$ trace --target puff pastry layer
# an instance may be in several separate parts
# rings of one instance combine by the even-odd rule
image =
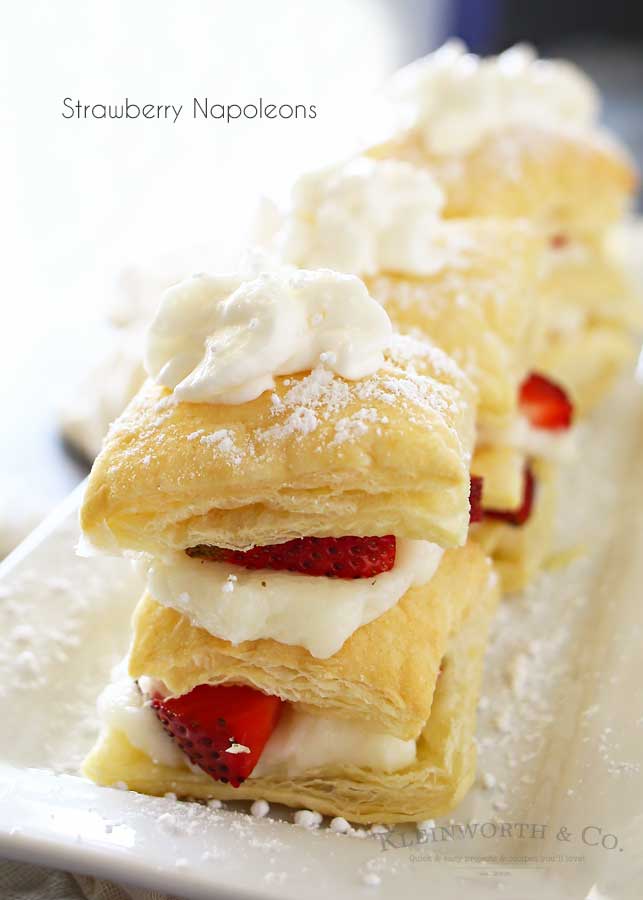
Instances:
[[[639,341],[634,337],[643,330],[643,301],[619,264],[611,259],[599,241],[587,241],[561,252],[561,259],[557,264],[555,252],[542,285],[543,313],[547,335],[536,362],[536,368],[561,383],[569,392],[574,402],[576,415],[583,416],[592,410],[609,391],[621,370],[633,361]]]
[[[524,484],[525,453],[515,448],[506,446],[484,445],[476,448],[472,462],[472,474],[483,477],[483,506],[490,509],[515,509],[519,507],[522,500]]]
[[[573,242],[559,250],[550,250],[547,257],[548,261],[539,291],[545,319],[545,328],[556,330],[561,318],[561,309],[571,316],[576,315],[582,324],[618,327],[635,333],[643,331],[643,298],[633,280],[618,260],[613,259],[600,240],[587,240]]]
[[[556,507],[556,471],[554,466],[544,460],[538,459],[531,462],[532,469],[537,480],[537,493],[531,515],[524,525],[517,527],[499,521],[487,520],[473,526],[470,533],[472,541],[478,543],[493,560],[494,568],[499,574],[503,593],[513,593],[521,590],[529,584],[542,568],[550,553]]]
[[[417,741],[417,759],[412,766],[393,774],[384,774],[346,764],[331,772],[317,770],[291,779],[277,776],[249,778],[238,790],[189,770],[155,765],[146,755],[132,746],[122,732],[111,730],[103,735],[84,763],[83,772],[97,783],[110,785],[123,780],[131,790],[158,795],[172,791],[178,795],[201,799],[239,800],[260,798],[294,807],[306,807],[331,816],[340,815],[356,823],[417,821],[447,813],[460,801],[472,783],[475,773],[475,719],[488,625],[499,597],[494,579],[487,576],[463,626],[450,642],[444,660],[444,669],[434,693],[430,714]]]
[[[383,367],[373,376],[352,383],[321,368],[309,374],[278,379],[276,389],[251,402],[235,406],[175,403],[168,391],[147,383],[111,430],[90,475],[81,514],[82,527],[89,542],[101,550],[116,553],[125,549],[157,555],[203,543],[242,549],[258,544],[280,543],[296,537],[387,534],[429,540],[446,547],[464,543],[468,525],[469,466],[474,436],[475,390],[467,377],[445,353],[423,342],[396,335]]]
[[[563,334],[552,339],[538,357],[538,370],[562,385],[573,399],[575,414],[581,417],[589,413],[608,393],[621,371],[635,360],[635,344],[631,336],[620,328],[604,325],[594,325],[574,334]]]
[[[525,223],[486,220],[436,223],[436,242],[444,247],[435,253],[440,267],[431,277],[413,278],[386,273],[366,281],[370,292],[385,307],[395,325],[402,331],[420,331],[453,357],[465,370],[479,390],[478,418],[486,425],[504,425],[516,411],[519,386],[529,369],[539,345],[540,331],[536,291],[544,244]]]
[[[380,617],[357,630],[333,657],[319,660],[300,647],[281,644],[271,640],[246,641],[235,646],[191,625],[189,619],[170,608],[162,607],[145,594],[135,611],[129,671],[133,679],[145,674],[162,680],[173,694],[180,695],[203,683],[243,683],[300,705],[304,711],[360,721],[378,731],[407,740],[416,738],[429,714],[436,679],[447,642],[485,590],[490,564],[479,547],[469,545],[445,553],[437,572],[427,585],[410,589],[396,605]]]
[[[561,229],[580,234],[599,232],[622,217],[637,183],[636,171],[626,152],[606,135],[517,122],[490,133],[470,152],[461,156],[429,156],[417,133],[411,132],[371,149],[370,154],[380,158],[398,158],[429,167],[446,193],[445,215],[452,218],[486,216],[530,219],[549,231]]]

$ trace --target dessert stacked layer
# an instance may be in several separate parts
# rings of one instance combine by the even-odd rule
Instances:
[[[571,396],[578,415],[588,412],[607,393],[619,372],[633,357],[643,322],[642,305],[632,282],[611,250],[611,232],[627,212],[637,184],[637,174],[626,150],[599,126],[599,100],[595,87],[583,73],[567,62],[538,59],[529,47],[517,46],[496,57],[480,59],[455,40],[397,73],[387,91],[400,123],[387,140],[371,150],[376,157],[407,160],[433,175],[445,194],[444,216],[451,218],[487,217],[529,220],[547,242],[540,292],[545,339],[536,363],[539,371],[561,384]]]
[[[450,810],[473,780],[475,714],[487,628],[498,594],[490,564],[479,546],[466,543],[470,514],[470,466],[475,433],[475,388],[451,357],[422,339],[393,334],[387,314],[357,278],[328,271],[277,268],[252,280],[199,276],[167,291],[150,330],[146,363],[151,379],[112,428],[90,477],[82,512],[84,536],[97,552],[137,554],[147,573],[147,588],[135,611],[130,654],[98,702],[104,729],[83,770],[100,784],[126,783],[134,790],[204,798],[263,798],[360,821],[413,821]]]
[[[84,537],[96,552],[137,555],[148,584],[134,614],[131,650],[99,701],[103,730],[84,771],[101,784],[124,782],[137,791],[203,798],[262,798],[363,822],[417,821],[452,810],[473,780],[475,712],[487,630],[499,592],[524,588],[546,561],[555,518],[555,482],[559,467],[573,459],[573,421],[603,396],[634,349],[643,314],[623,269],[610,250],[612,230],[624,214],[636,178],[625,153],[598,129],[594,89],[575,68],[537,60],[523,47],[484,61],[451,44],[399,74],[390,92],[404,125],[360,156],[300,178],[270,243],[271,257],[254,276],[196,276],[166,291],[148,335],[146,366],[150,379],[112,428],[92,471],[82,511]]]
[[[303,177],[294,187],[291,204],[273,244],[280,257],[300,265],[324,265],[361,276],[400,331],[427,335],[459,362],[478,388],[479,404],[473,474],[482,478],[483,519],[471,532],[493,558],[506,592],[520,590],[532,580],[548,558],[555,516],[555,483],[560,464],[574,460],[573,420],[600,400],[636,349],[635,333],[643,324],[643,308],[622,265],[610,252],[612,230],[624,214],[637,178],[625,152],[598,128],[596,91],[582,74],[567,64],[537,60],[527,47],[516,47],[497,58],[482,60],[470,54],[456,41],[399,72],[387,93],[398,124],[386,140],[369,148],[364,156]]]
[[[445,219],[443,191],[429,172],[405,161],[360,158],[303,177],[294,187],[291,204],[274,239],[274,248],[281,258],[303,266],[325,265],[360,275],[400,331],[430,338],[460,363],[478,391],[477,437],[471,471],[481,485],[482,519],[471,532],[494,558],[506,591],[520,589],[534,575],[548,554],[554,514],[554,464],[571,454],[572,404],[564,391],[534,370],[545,338],[539,279],[545,255],[545,242],[539,230],[523,220],[493,219]]]

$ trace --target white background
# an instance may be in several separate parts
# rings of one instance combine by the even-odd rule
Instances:
[[[421,4],[408,0],[223,0],[73,2],[5,3],[1,42],[3,135],[0,215],[5,221],[0,340],[0,401],[3,411],[3,439],[0,443],[0,522],[20,511],[36,515],[61,497],[82,473],[57,446],[56,409],[100,353],[105,307],[114,300],[116,274],[127,264],[150,266],[194,245],[197,268],[214,268],[247,223],[260,192],[281,192],[302,169],[326,163],[349,147],[359,113],[370,94],[396,66],[439,42],[444,1]],[[315,120],[238,121],[231,124],[191,119],[191,98],[204,95],[221,103],[267,102],[315,104],[319,112]],[[64,120],[62,100],[68,96],[83,102],[183,103],[186,109],[178,123],[148,120]]]

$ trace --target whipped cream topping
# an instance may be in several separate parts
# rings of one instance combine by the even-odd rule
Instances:
[[[392,329],[389,317],[358,278],[325,270],[307,271],[283,267],[244,282],[229,276],[197,275],[166,290],[147,336],[145,363],[147,372],[157,383],[172,389],[178,401],[236,404],[250,401],[274,387],[274,377],[313,369],[321,363],[347,380],[357,380],[372,374],[383,364],[383,352],[390,343]]]
[[[553,461],[562,463],[574,461],[577,451],[575,429],[555,430],[533,427],[524,416],[519,415],[506,427],[478,426],[478,445],[496,445],[516,448],[529,456],[538,456]]]
[[[150,705],[127,672],[127,660],[123,660],[112,672],[112,679],[100,694],[97,703],[98,716],[102,723],[124,733],[132,745],[148,755],[154,763],[173,767],[186,765],[187,760],[182,752],[165,732]]]
[[[395,737],[370,731],[360,724],[333,718],[312,716],[299,710],[296,705],[286,704],[278,724],[265,747],[253,775],[269,774],[276,769],[286,769],[289,776],[320,768],[326,769],[342,765],[351,765],[389,772],[404,768],[416,759],[416,741],[403,741]],[[200,772],[199,768],[193,765],[164,730],[145,697],[127,674],[125,660],[112,673],[112,681],[103,691],[98,700],[98,711],[101,722],[124,733],[130,743],[158,764]],[[144,692],[148,679],[142,678],[140,683]]]
[[[395,566],[391,570],[370,578],[347,580],[268,570],[249,570],[223,563],[193,559],[181,553],[167,561],[153,560],[148,571],[148,590],[157,602],[185,614],[193,624],[224,640],[237,644],[243,641],[271,638],[283,644],[303,646],[315,657],[326,658],[334,654],[357,629],[380,616],[397,603],[410,587],[427,583],[437,570],[443,550],[430,542],[401,539],[397,541]]]
[[[268,741],[252,774],[257,777],[279,773],[292,777],[316,770],[330,770],[348,765],[383,772],[395,772],[410,765],[416,760],[416,744],[414,740],[405,741],[392,736],[367,730],[363,724],[335,718],[310,715],[297,709],[296,705],[287,704],[283,711],[278,724]]]
[[[462,42],[455,40],[448,42],[435,52],[403,68],[392,79],[387,93],[400,108],[405,121],[402,126],[417,129],[428,152],[439,155],[467,153],[490,132],[514,121],[547,126],[592,126],[598,114],[598,95],[591,81],[576,67],[568,62],[538,59],[533,49],[526,45],[517,45],[496,57],[482,58],[468,52]]]
[[[444,195],[430,173],[405,162],[360,158],[302,176],[293,188],[292,207],[281,238],[281,254],[286,261],[310,268],[324,266],[365,277],[381,271],[395,271],[426,275],[434,271],[435,262],[430,251],[432,237],[444,203]]]

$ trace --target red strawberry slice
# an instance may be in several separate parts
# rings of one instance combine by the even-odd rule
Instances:
[[[166,732],[173,738],[192,763],[200,767],[214,779],[238,787],[252,772],[269,738],[277,724],[283,704],[278,697],[264,694],[247,686],[223,686],[202,684],[186,694],[176,698],[153,697],[151,705]]]
[[[531,373],[521,385],[519,400],[521,410],[532,426],[550,430],[562,430],[570,427],[573,415],[573,405],[564,389],[559,385],[544,376],[537,373]]]
[[[189,556],[234,564],[250,569],[262,569],[285,570],[312,575],[348,579],[369,578],[392,569],[395,563],[396,551],[396,540],[394,536],[389,536],[327,538],[305,537],[274,545],[257,546],[247,551],[238,551],[206,545],[199,545],[185,550]]]
[[[523,493],[521,505],[517,510],[507,510],[485,509],[483,517],[502,521],[515,526],[523,525],[529,518],[531,513],[535,494],[535,488],[536,482],[530,467],[526,466],[524,474]]]
[[[482,521],[484,514],[482,505],[483,483],[483,478],[480,476],[470,475],[470,493],[469,497],[470,509],[470,523],[474,523]]]

